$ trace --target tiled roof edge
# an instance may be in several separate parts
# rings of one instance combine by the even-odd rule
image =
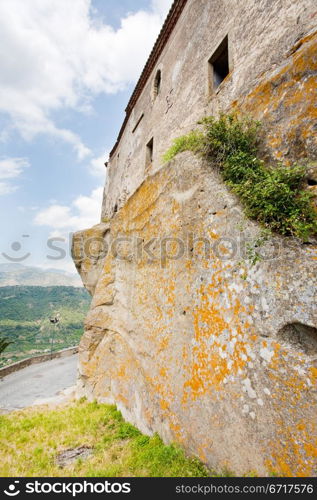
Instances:
[[[174,0],[167,17],[148,59],[139,79],[133,92],[126,108],[126,115],[118,136],[116,143],[110,153],[110,158],[112,157],[116,150],[122,136],[131,113],[147,82],[174,28],[188,0]]]

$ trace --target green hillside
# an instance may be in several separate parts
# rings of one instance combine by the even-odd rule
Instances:
[[[88,310],[91,298],[85,289],[79,288],[58,286],[50,287],[24,286],[9,286],[0,288],[0,336],[5,337],[13,342],[0,357],[0,367],[27,357],[54,350],[59,350],[71,346],[77,345],[83,332],[83,320]],[[49,321],[57,315],[61,318],[56,326]]]

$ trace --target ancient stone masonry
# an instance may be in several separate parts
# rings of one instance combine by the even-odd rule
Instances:
[[[314,243],[302,244],[290,238],[272,236],[256,250],[261,228],[246,217],[236,198],[223,183],[217,172],[192,153],[182,153],[165,166],[161,160],[172,139],[194,128],[199,117],[233,110],[250,115],[264,123],[263,155],[271,161],[307,161],[311,163],[309,189],[316,190],[317,133],[317,8],[314,0],[248,0],[241,2],[234,0],[176,0],[127,109],[127,117],[109,162],[101,223],[93,228],[74,234],[73,255],[77,268],[93,298],[80,347],[80,372],[77,394],[116,404],[126,418],[147,434],[158,432],[166,442],[176,442],[218,471],[227,468],[240,475],[254,471],[260,474],[317,475],[316,381],[317,377],[317,317],[316,292],[317,248]],[[215,86],[215,62],[223,80]],[[258,250],[262,257],[255,262],[249,255]],[[228,36],[227,53],[218,49]],[[156,76],[159,69],[161,77],[158,93]],[[152,144],[151,156],[147,149]]]

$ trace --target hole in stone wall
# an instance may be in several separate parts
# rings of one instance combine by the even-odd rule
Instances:
[[[114,209],[114,213],[117,213],[118,209],[118,205],[116,204],[115,203]]]
[[[308,178],[307,180],[307,184],[310,186],[316,186],[317,184],[317,180],[312,178]]]
[[[305,325],[301,323],[290,323],[281,328],[278,333],[278,338],[282,341],[287,343],[294,348],[303,352],[308,355],[317,355],[317,328]]]

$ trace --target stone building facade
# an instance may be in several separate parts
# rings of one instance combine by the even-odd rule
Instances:
[[[293,156],[296,151],[290,150],[291,144],[276,144],[276,123],[283,138],[287,138],[289,132],[294,131],[294,120],[312,114],[308,109],[294,109],[296,103],[291,101],[295,89],[291,89],[289,83],[280,85],[279,79],[283,81],[287,63],[292,64],[298,46],[308,36],[312,36],[316,27],[315,5],[312,0],[297,2],[293,0],[247,0],[242,2],[238,0],[188,0],[175,3],[160,37],[155,46],[127,108],[127,119],[123,125],[118,142],[111,152],[103,209],[103,218],[110,217],[137,188],[146,177],[162,166],[161,157],[171,143],[171,139],[189,131],[202,116],[216,114],[235,105],[243,107],[254,116],[262,119],[265,114],[272,113],[271,145],[277,150],[276,155]],[[228,73],[222,83],[215,88],[213,77],[213,57],[217,56],[217,49],[228,39],[227,55]],[[309,131],[305,129],[301,134],[303,141],[300,154],[316,153],[316,145],[313,141],[313,128]],[[314,99],[313,93],[315,88],[306,86],[302,95],[310,101]],[[149,147],[153,139],[153,162],[149,161]],[[156,79],[160,72],[160,87],[157,93]],[[259,88],[261,82],[266,83],[267,88]],[[308,68],[312,61],[307,61]]]
[[[316,404],[317,349],[316,280],[317,255],[315,242],[305,245],[288,238],[273,236],[261,248],[262,258],[254,264],[248,257],[262,229],[246,218],[237,200],[211,168],[191,153],[183,153],[168,164],[163,165],[162,156],[174,138],[194,129],[200,117],[235,110],[263,121],[263,153],[268,161],[311,162],[311,179],[316,179],[317,59],[317,8],[314,0],[175,0],[126,110],[126,118],[108,163],[101,224],[74,235],[73,253],[76,266],[93,298],[80,348],[80,375],[77,393],[106,402],[116,403],[126,418],[148,434],[158,432],[166,442],[174,441],[215,469],[229,469],[239,474],[255,471],[259,474],[316,475],[317,437]],[[317,189],[314,181],[306,189]]]

